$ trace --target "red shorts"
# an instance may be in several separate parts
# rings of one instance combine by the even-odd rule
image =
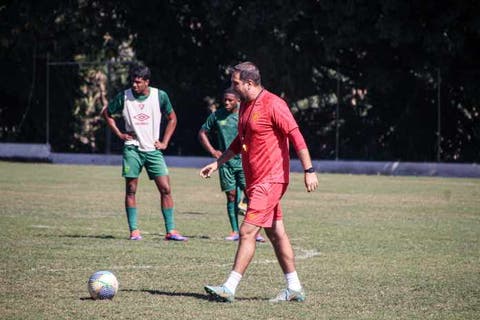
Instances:
[[[280,200],[287,189],[288,184],[280,183],[259,183],[247,188],[246,193],[248,197],[248,207],[244,221],[248,223],[256,226],[268,228],[272,227],[273,221],[282,220],[282,212],[280,204]]]

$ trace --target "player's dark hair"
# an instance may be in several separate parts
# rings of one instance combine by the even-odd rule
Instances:
[[[136,78],[141,78],[145,80],[150,80],[151,74],[150,70],[147,66],[139,65],[136,65],[132,66],[129,72],[129,76],[131,81],[132,81]]]
[[[224,95],[228,94],[232,94],[233,95],[239,100],[240,100],[240,95],[234,90],[230,87],[231,88],[227,88],[224,92]]]
[[[261,79],[260,72],[258,68],[254,63],[247,61],[248,62],[243,62],[238,64],[233,67],[229,68],[230,73],[238,72],[240,80],[245,81],[251,80],[252,81],[257,85],[261,85]]]

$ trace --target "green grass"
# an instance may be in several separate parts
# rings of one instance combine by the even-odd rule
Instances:
[[[225,304],[209,301],[203,290],[204,284],[218,284],[224,281],[231,267],[237,244],[222,240],[229,232],[224,196],[219,190],[217,177],[203,181],[194,169],[170,168],[178,229],[192,238],[188,243],[163,242],[164,231],[157,191],[143,174],[138,192],[139,223],[144,235],[144,241],[129,241],[123,203],[124,186],[119,167],[103,166],[75,166],[0,162],[0,272],[0,319],[213,319],[480,319],[480,180],[470,179],[335,175],[321,174],[319,190],[311,195],[304,191],[302,175],[293,173],[289,190],[282,203],[286,223],[297,257],[297,269],[307,292],[307,302],[272,305],[267,300],[285,285],[270,244],[259,244],[253,261],[239,286],[235,303]],[[120,290],[113,301],[94,301],[88,298],[87,279],[95,271],[105,269],[115,272],[120,283]]]

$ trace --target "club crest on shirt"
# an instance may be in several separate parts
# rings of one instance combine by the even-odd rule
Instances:
[[[138,106],[142,111],[145,106],[143,103],[142,103],[138,104]]]
[[[252,116],[252,120],[253,122],[257,122],[261,115],[262,114],[258,111],[255,111]]]

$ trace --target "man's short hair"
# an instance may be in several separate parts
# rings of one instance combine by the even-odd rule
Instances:
[[[132,81],[136,78],[141,78],[145,80],[150,80],[151,74],[150,70],[147,66],[139,65],[136,65],[132,66],[129,72],[129,76],[131,81]]]
[[[230,73],[234,73],[238,71],[240,80],[245,81],[251,80],[253,82],[257,85],[261,85],[261,79],[260,72],[258,68],[254,63],[247,61],[248,62],[243,62],[238,64],[233,67],[229,68]]]
[[[230,87],[231,88],[227,88],[224,92],[224,95],[229,94],[234,95],[239,101],[240,99],[240,95],[234,90]]]

